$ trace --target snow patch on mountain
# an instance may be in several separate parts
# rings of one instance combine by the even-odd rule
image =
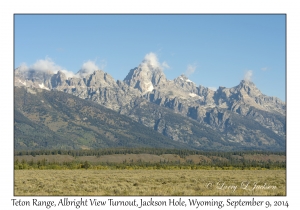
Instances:
[[[22,82],[19,78],[19,82],[25,86],[26,86],[26,81]]]
[[[41,89],[49,90],[50,89],[46,87],[45,88],[44,83],[40,83],[42,84],[38,84]]]
[[[146,91],[149,92],[151,92],[154,88],[152,84],[152,82]]]
[[[189,93],[189,96],[194,97],[199,96],[197,94],[193,93]]]

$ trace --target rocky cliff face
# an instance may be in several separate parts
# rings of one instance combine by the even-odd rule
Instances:
[[[84,72],[78,72],[74,78],[68,78],[60,71],[55,74],[48,72],[42,72],[29,70],[25,72],[19,69],[15,69],[15,86],[22,86],[61,91],[71,94],[83,99],[90,100],[130,117],[136,121],[161,133],[176,141],[184,142],[200,148],[209,145],[202,142],[214,143],[213,136],[197,136],[194,125],[205,127],[218,134],[217,140],[229,143],[238,143],[243,146],[256,147],[277,148],[285,149],[286,123],[285,116],[286,108],[285,103],[276,98],[264,95],[252,82],[243,80],[237,86],[230,88],[220,87],[215,91],[196,84],[183,75],[173,80],[167,80],[161,69],[144,60],[138,67],[130,70],[124,81],[116,81],[108,74],[100,70],[96,70],[91,74]]]
[[[163,84],[167,81],[165,76],[160,68],[157,64],[153,63],[152,63],[148,60],[144,60],[137,68],[131,69],[127,76],[125,77],[124,82],[131,87],[137,89],[143,94],[150,92],[156,87]]]

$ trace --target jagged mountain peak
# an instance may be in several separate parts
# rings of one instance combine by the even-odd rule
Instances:
[[[285,111],[285,103],[276,97],[272,97],[265,95],[258,89],[254,83],[248,80],[242,80],[238,85],[231,88],[228,88],[220,86],[217,90],[214,96],[215,103],[219,106],[225,108],[235,111],[238,110],[245,109],[244,115],[249,108],[249,107],[253,107],[257,109],[274,113],[280,113],[284,115]]]
[[[251,97],[253,98],[254,97],[260,97],[258,96],[262,95],[261,91],[258,89],[254,83],[248,80],[241,80],[240,84],[234,88],[241,92],[241,94],[246,94]]]
[[[189,79],[186,75],[183,74],[179,76],[172,81],[174,83],[175,87],[179,88],[181,91],[185,91],[186,92],[198,94],[199,90],[198,92],[197,87],[195,83]]]
[[[181,82],[190,83],[195,83],[189,79],[185,74],[182,74],[173,80],[176,82],[183,83]]]
[[[258,138],[261,144],[279,146],[280,141],[284,141],[285,131],[285,103],[281,102],[274,97],[264,96],[252,81],[243,80],[236,86],[230,88],[220,87],[215,91],[203,86],[198,86],[183,74],[173,80],[167,80],[162,69],[159,65],[149,58],[141,63],[138,67],[131,69],[123,81],[116,81],[107,73],[98,69],[82,68],[77,74],[70,78],[64,70],[49,74],[44,71],[36,71],[15,69],[15,85],[41,89],[53,89],[74,95],[80,98],[93,101],[127,116],[144,125],[152,128],[176,141],[185,142],[200,148],[207,144],[201,140],[211,137],[211,132],[203,134],[195,128],[193,124],[202,125],[201,129],[211,128],[225,141],[240,143],[250,146],[257,146]],[[187,124],[186,119],[194,120]],[[141,103],[134,102],[141,99]],[[262,134],[256,133],[260,129]],[[199,136],[203,135],[199,141]]]
[[[60,70],[56,73],[59,75],[66,75]]]
[[[90,87],[92,86],[97,87],[106,86],[115,87],[117,86],[116,82],[112,76],[105,72],[101,70],[96,70],[91,74],[86,77],[87,79],[87,86]]]
[[[240,84],[246,85],[255,86],[255,85],[252,81],[248,80],[244,80],[244,79],[240,81]]]
[[[83,68],[79,70],[75,75],[76,75],[83,78],[89,76],[89,75],[97,73],[99,71],[103,72],[102,70],[94,68],[92,69],[90,69]]]
[[[142,63],[137,67],[133,69],[132,68],[126,77],[125,76],[124,82],[128,85],[139,90],[139,91],[143,93],[150,92],[154,89],[154,86],[156,86],[161,83],[163,83],[167,81],[165,76],[161,68],[153,66],[148,63]]]
[[[258,89],[254,83],[252,81],[248,80],[241,80],[238,86],[239,87],[246,88],[244,87],[249,87]]]
[[[186,81],[187,79],[188,81],[188,77],[184,74],[182,74],[175,79],[175,80],[179,80],[178,79]]]
[[[241,80],[241,81],[238,85],[231,88],[228,88],[223,86],[219,86],[219,87],[216,91],[217,94],[224,93],[225,93],[227,97],[230,95],[234,94],[245,95],[245,94],[250,96],[251,97],[256,97],[260,95],[262,95],[261,91],[257,88],[253,82],[246,80]]]
[[[52,88],[55,88],[59,86],[64,86],[66,83],[67,78],[65,74],[61,71],[59,71],[51,77],[51,84]]]

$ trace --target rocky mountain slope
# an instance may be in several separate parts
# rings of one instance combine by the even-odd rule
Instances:
[[[99,69],[90,74],[79,71],[73,78],[67,78],[63,72],[59,71],[55,73],[33,70],[22,71],[21,69],[15,69],[15,86],[26,86],[28,91],[32,88],[49,90],[54,90],[71,94],[79,98],[95,102],[117,112],[122,115],[126,115],[135,121],[160,133],[177,143],[182,143],[198,149],[218,149],[233,150],[238,148],[251,149],[285,150],[286,128],[286,105],[279,98],[266,96],[250,81],[242,80],[237,86],[230,88],[220,87],[215,91],[196,84],[183,75],[173,80],[167,80],[161,68],[150,63],[145,60],[136,68],[130,70],[124,81],[116,81],[108,74]]]
[[[159,133],[136,122],[127,116],[121,115],[116,112],[98,104],[90,101],[81,99],[75,96],[59,91],[48,91],[36,88],[15,87],[15,114],[14,124],[15,150],[22,150],[47,149],[85,149],[96,148],[119,147],[148,147],[171,148],[180,148],[193,149],[187,144],[177,143]]]

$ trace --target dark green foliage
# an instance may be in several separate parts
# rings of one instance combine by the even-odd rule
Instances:
[[[191,160],[187,159],[184,161],[170,161],[148,162],[138,161],[134,162],[125,160],[121,163],[108,162],[90,163],[87,161],[81,162],[75,161],[59,163],[57,162],[48,162],[44,159],[38,162],[21,160],[21,162],[16,158],[14,165],[15,170],[24,169],[85,169],[130,169],[144,169],[148,168],[155,169],[224,169],[222,170],[233,169],[249,170],[258,169],[286,169],[286,161],[263,160],[245,159],[245,155],[281,155],[285,156],[285,152],[264,152],[260,151],[242,152],[214,152],[200,151],[186,150],[164,149],[142,148],[138,149],[134,148],[130,149],[128,148],[103,149],[87,151],[86,150],[74,151],[60,151],[60,154],[65,154],[76,156],[95,156],[119,154],[153,154],[157,155],[168,154],[176,154],[183,158],[189,155],[203,155],[212,161],[204,161],[196,163]],[[34,155],[57,154],[59,151],[35,151]],[[28,153],[27,152],[19,152],[14,155],[20,156]],[[34,153],[29,152],[30,154]]]
[[[90,168],[91,164],[87,161],[85,161],[81,167],[86,169]]]
[[[15,149],[26,149],[30,148],[30,150],[38,149],[43,148],[56,148],[73,149],[73,147],[65,145],[73,145],[69,138],[59,135],[48,128],[40,124],[34,122],[25,117],[20,111],[15,109],[14,116],[15,123],[14,124]]]
[[[46,150],[24,151],[15,151],[15,156],[32,155],[32,154],[39,155],[56,155],[56,154],[76,156],[99,156],[103,155],[124,154],[151,154],[156,155],[169,154],[173,154],[178,155],[183,158],[189,155],[202,155],[208,157],[212,157],[214,156],[227,158],[229,159],[236,156],[253,155],[276,155],[285,156],[286,154],[285,152],[267,151],[230,151],[226,152],[222,151],[204,151],[184,149],[160,148],[154,148],[143,148],[111,148],[84,150]]]

